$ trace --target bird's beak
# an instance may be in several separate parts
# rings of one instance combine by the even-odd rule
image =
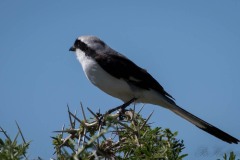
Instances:
[[[76,50],[75,46],[73,46],[68,50],[71,51],[76,51]]]

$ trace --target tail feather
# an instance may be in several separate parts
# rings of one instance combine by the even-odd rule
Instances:
[[[199,128],[212,135],[226,142],[231,144],[232,143],[238,144],[240,141],[236,138],[223,131],[216,127],[201,119],[185,110],[175,104],[170,106],[172,107],[168,108],[178,115],[195,125]]]

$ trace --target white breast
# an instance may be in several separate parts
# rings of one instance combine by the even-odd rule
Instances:
[[[118,79],[114,77],[109,74],[104,70],[100,67],[96,61],[90,57],[85,56],[85,54],[81,51],[79,50],[76,52],[77,58],[81,64],[87,78],[96,86],[103,91],[110,95],[120,99],[124,101],[125,102],[130,100],[130,99],[134,97],[134,95],[130,87],[127,82],[123,81],[125,80]]]

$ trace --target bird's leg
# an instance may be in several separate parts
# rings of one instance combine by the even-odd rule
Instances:
[[[130,104],[136,100],[136,98],[132,98],[132,99],[125,103],[119,106],[114,108],[107,111],[106,114],[110,114],[115,111],[119,109],[124,110],[126,110],[124,109],[130,105]]]
[[[119,117],[122,119],[122,118],[121,114],[125,112],[125,108],[129,106],[132,102],[133,102],[138,98],[132,98],[132,99],[125,103],[119,106],[109,110],[103,115],[99,118],[99,123],[104,123],[102,121],[105,115],[111,114],[113,112],[120,109],[121,110],[120,113]]]

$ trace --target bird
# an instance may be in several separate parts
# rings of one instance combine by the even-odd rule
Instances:
[[[121,100],[125,103],[134,98],[136,103],[144,103],[156,105],[166,108],[188,121],[202,130],[230,144],[238,144],[240,141],[236,138],[205,121],[201,119],[177,105],[174,98],[167,92],[164,89],[157,80],[152,77],[148,72],[148,71],[140,67],[132,61],[122,54],[116,51],[110,47],[103,41],[99,38],[95,36],[89,35],[85,35],[77,38],[74,43],[69,50],[75,53],[77,58],[80,63],[87,78],[90,82],[104,92],[113,97],[117,98]]]

